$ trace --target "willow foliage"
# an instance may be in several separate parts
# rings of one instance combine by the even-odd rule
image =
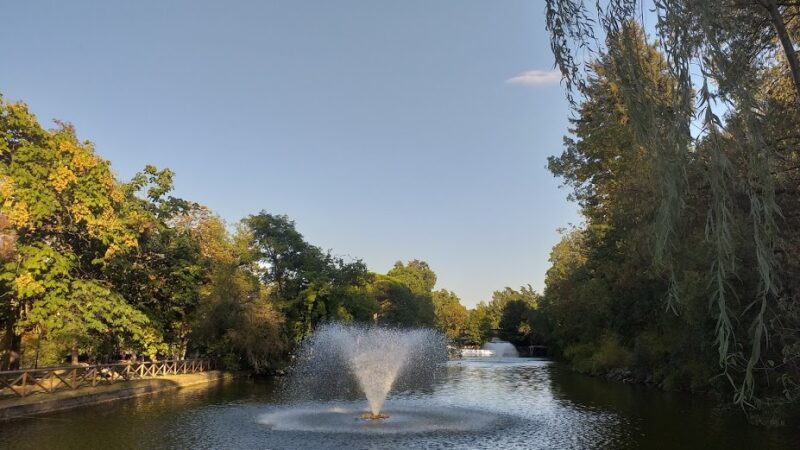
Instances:
[[[765,140],[766,114],[758,94],[765,72],[777,70],[792,83],[796,103],[800,96],[800,72],[792,41],[797,32],[792,20],[800,11],[800,4],[770,0],[652,0],[609,0],[592,3],[581,0],[546,0],[546,18],[552,50],[572,104],[576,106],[591,80],[592,63],[606,53],[613,59],[637,143],[646,149],[656,168],[659,195],[655,226],[654,259],[670,278],[669,305],[680,311],[679,280],[675,262],[676,230],[685,211],[688,172],[693,164],[707,164],[705,183],[709,193],[705,236],[709,245],[708,276],[710,290],[709,305],[716,317],[715,333],[720,365],[736,389],[735,402],[744,405],[753,402],[755,387],[754,374],[761,363],[761,354],[769,343],[767,312],[781,293],[776,259],[781,211],[776,200],[776,150]],[[634,42],[632,22],[653,26],[657,42],[664,54],[673,83],[669,90],[670,105],[653,100],[654,91],[649,90],[633,45],[608,45],[615,41]],[[735,195],[746,194],[750,227],[747,231],[758,280],[758,290],[739,300],[733,283],[745,268],[737,267],[734,225]],[[735,175],[728,154],[720,148],[724,135],[736,132],[735,153],[743,155],[744,173]],[[734,334],[736,321],[750,322],[748,336]],[[693,155],[701,144],[708,150],[710,161],[699,162]],[[723,111],[736,117],[736,131],[719,117]],[[745,307],[733,308],[740,300]]]

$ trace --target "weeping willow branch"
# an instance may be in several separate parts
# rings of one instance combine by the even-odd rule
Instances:
[[[643,31],[628,21],[617,28],[610,19],[606,18],[602,21],[608,25],[608,52],[614,77],[619,84],[624,105],[631,119],[630,123],[636,142],[652,159],[659,192],[655,221],[655,241],[654,251],[656,265],[669,274],[669,288],[667,292],[667,307],[676,313],[679,300],[679,288],[674,269],[673,252],[673,243],[676,233],[676,222],[683,208],[687,185],[686,172],[686,154],[691,138],[687,124],[691,117],[691,99],[674,95],[677,91],[674,81],[663,76],[664,65],[647,63],[657,55],[643,56],[649,53]],[[666,91],[669,101],[665,103],[663,95]]]
[[[648,73],[638,64],[627,24],[637,21],[637,12],[649,7],[643,0],[599,0],[591,11],[582,0],[546,0],[546,19],[556,63],[562,74],[570,102],[576,104],[572,91],[581,92],[589,69],[584,57],[607,52],[613,57],[636,140],[652,156],[660,197],[655,223],[654,259],[670,276],[669,293],[678,292],[672,253],[677,224],[681,217],[687,182],[688,154],[705,140],[712,141],[707,180],[711,191],[706,226],[706,237],[711,249],[708,279],[710,288],[709,308],[716,316],[715,334],[720,363],[727,376],[729,367],[738,367],[743,375],[736,389],[735,402],[749,405],[754,395],[754,372],[769,337],[765,317],[769,302],[778,292],[774,257],[777,235],[776,217],[781,215],[776,202],[772,163],[774,150],[766,145],[758,105],[753,95],[761,72],[775,62],[774,54],[782,47],[800,100],[800,66],[783,18],[794,5],[778,5],[775,0],[732,1],[682,0],[652,0],[656,17],[656,33],[674,83],[666,88],[670,92],[671,104],[667,106],[654,101],[652,87],[647,85]],[[759,292],[748,308],[734,314],[730,301],[737,294],[729,282],[737,273],[731,228],[735,205],[731,198],[737,188],[731,180],[731,163],[716,141],[723,124],[711,109],[712,98],[739,114],[744,125],[742,149],[747,165],[746,191],[751,228],[750,239],[755,249],[756,272],[759,280]],[[734,321],[748,316],[751,324],[748,335],[748,350],[743,354],[735,344]],[[703,131],[693,137],[688,126],[698,120],[705,124]],[[606,35],[606,47],[592,44],[600,33]],[[703,116],[699,117],[694,107],[698,90]],[[692,73],[692,67],[701,67],[700,73]],[[737,361],[748,361],[742,368]]]
[[[732,348],[735,342],[730,309],[728,305],[729,294],[734,296],[736,291],[731,287],[729,279],[735,272],[735,254],[731,229],[733,219],[731,195],[731,176],[732,166],[730,160],[721,148],[719,129],[723,127],[721,121],[711,108],[712,96],[707,83],[704,83],[700,93],[704,127],[710,136],[710,160],[707,175],[707,181],[710,188],[711,202],[708,212],[705,233],[706,240],[712,243],[713,250],[709,281],[711,294],[709,298],[709,309],[718,311],[715,331],[720,365],[727,374]]]

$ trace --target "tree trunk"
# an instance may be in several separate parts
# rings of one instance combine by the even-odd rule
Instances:
[[[797,54],[786,27],[784,20],[777,3],[776,0],[764,0],[763,4],[769,13],[771,21],[775,29],[782,46],[788,62],[795,88],[798,102],[800,102],[800,61]]]
[[[72,348],[71,349],[71,365],[75,366],[79,364],[78,351],[77,344],[73,344]]]
[[[0,361],[0,370],[15,370],[19,369],[22,337],[15,332],[13,321],[8,321],[5,327],[3,340],[4,346],[2,350],[2,358]]]

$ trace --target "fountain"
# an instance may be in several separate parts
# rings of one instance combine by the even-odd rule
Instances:
[[[490,342],[485,343],[481,349],[471,348],[463,348],[460,353],[462,357],[477,357],[514,358],[519,356],[517,349],[514,345],[506,341],[501,340],[497,338],[493,338]]]
[[[519,356],[518,352],[514,346],[510,343],[506,341],[501,340],[497,338],[493,338],[488,342],[483,345],[483,349],[492,352],[491,356],[499,357],[503,358],[508,357],[517,357]]]
[[[255,421],[286,437],[301,436],[306,440],[310,433],[328,436],[334,434],[344,436],[431,433],[468,433],[509,423],[509,418],[496,412],[434,401],[432,395],[441,380],[446,380],[451,370],[461,370],[448,364],[447,341],[442,333],[429,329],[404,329],[356,325],[330,324],[321,327],[300,346],[296,360],[284,381],[281,402],[261,413]],[[365,396],[368,404],[367,412],[362,401]],[[391,405],[385,405],[391,391]]]
[[[456,404],[444,398],[437,399],[435,393],[454,371],[459,372],[465,369],[448,360],[447,340],[442,333],[429,329],[405,329],[359,325],[328,324],[320,327],[299,348],[296,359],[283,383],[280,401],[258,414],[256,421],[281,439],[322,439],[315,448],[330,446],[330,439],[364,442],[365,436],[391,435],[408,436],[419,434],[443,433],[451,437],[453,433],[472,433],[486,429],[499,430],[514,423],[514,419],[498,411]],[[365,412],[364,396],[368,405]]]
[[[387,419],[390,415],[381,413],[388,394],[399,379],[404,387],[431,378],[435,370],[447,359],[445,338],[441,333],[430,329],[415,329],[405,330],[394,328],[329,324],[321,327],[301,346],[295,366],[291,372],[290,391],[293,397],[310,397],[318,399],[332,399],[354,393],[353,384],[366,397],[370,410],[360,416],[363,420],[376,421]]]

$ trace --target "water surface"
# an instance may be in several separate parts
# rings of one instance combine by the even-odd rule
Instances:
[[[767,430],[748,426],[740,416],[719,411],[708,401],[636,386],[623,385],[574,374],[546,360],[521,358],[478,358],[449,361],[446,371],[428,387],[392,393],[383,410],[396,416],[372,428],[355,417],[355,412],[368,410],[365,400],[342,399],[331,402],[290,404],[278,397],[275,381],[238,380],[204,389],[193,389],[122,401],[0,424],[0,449],[91,449],[100,448],[187,449],[314,449],[318,448],[367,449],[411,448],[430,449],[737,449],[795,449],[800,441],[800,429]]]

